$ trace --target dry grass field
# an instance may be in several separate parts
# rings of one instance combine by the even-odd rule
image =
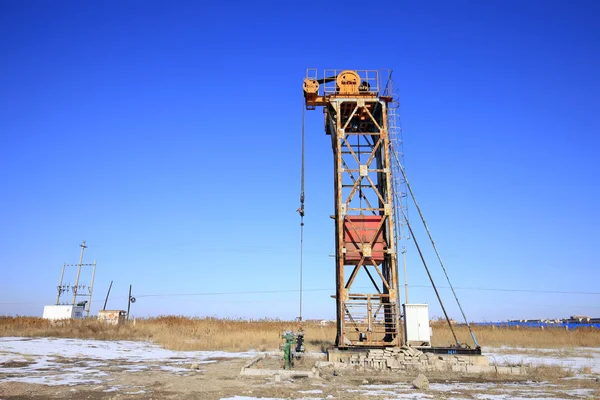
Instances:
[[[163,316],[137,320],[121,326],[113,326],[91,319],[54,323],[40,318],[26,317],[0,317],[0,398],[77,399],[138,399],[143,398],[229,400],[240,398],[303,399],[309,393],[316,399],[338,398],[350,400],[404,398],[433,398],[443,400],[483,398],[530,398],[577,399],[600,398],[600,388],[596,380],[600,357],[600,330],[584,329],[569,331],[558,329],[531,329],[476,327],[475,332],[491,362],[500,366],[527,366],[525,375],[504,375],[493,372],[473,374],[443,370],[426,372],[431,386],[425,394],[410,384],[418,372],[398,373],[394,371],[328,367],[319,368],[319,379],[263,377],[239,377],[240,369],[259,353],[246,350],[275,351],[280,345],[282,331],[299,327],[298,322],[271,320],[241,320]],[[322,326],[317,322],[305,322],[306,346],[310,352],[319,352],[334,345],[335,325]],[[434,345],[448,345],[453,342],[448,326],[433,323]],[[294,367],[300,370],[310,370],[315,363],[325,359],[325,354],[312,354]],[[268,355],[271,363],[264,368],[279,368],[282,361],[280,355]],[[463,326],[455,326],[460,340],[469,343],[468,331]]]
[[[94,319],[78,320],[62,323],[55,323],[35,317],[0,317],[0,336],[53,337],[110,340],[149,340],[172,350],[216,350],[235,351],[258,350],[262,351],[277,349],[281,342],[280,334],[287,329],[297,330],[299,326],[297,322],[273,320],[240,320],[209,318],[191,318],[179,316],[161,316],[156,318],[140,319],[122,326],[110,326]],[[481,346],[499,347],[503,346],[529,348],[553,348],[600,347],[600,330],[591,328],[571,330],[555,329],[474,327],[475,334]],[[335,338],[335,325],[322,326],[315,322],[306,322],[302,325],[306,333],[306,346],[308,351],[321,351],[333,345]],[[433,344],[437,346],[447,346],[454,342],[449,328],[445,325],[433,324]],[[459,340],[463,343],[472,344],[468,330],[463,326],[455,326]]]
[[[481,346],[498,347],[505,346],[527,348],[554,348],[595,347],[600,346],[600,330],[593,328],[580,328],[572,330],[567,330],[560,328],[534,328],[512,327],[501,328],[490,326],[474,326],[473,330],[476,337]],[[450,329],[445,325],[433,325],[433,345],[440,346],[451,344],[453,339]],[[459,326],[455,328],[458,339],[462,343],[473,344],[466,326]]]

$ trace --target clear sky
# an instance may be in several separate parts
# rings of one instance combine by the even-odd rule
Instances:
[[[600,295],[572,292],[599,292],[598,252],[600,145],[600,3],[593,1],[535,1],[313,2],[251,2],[149,1],[55,2],[2,0],[0,12],[0,314],[41,315],[44,304],[53,304],[62,264],[78,262],[80,241],[88,241],[84,262],[98,261],[93,312],[101,307],[111,279],[115,282],[108,308],[125,308],[129,283],[138,301],[133,306],[133,315],[183,314],[203,316],[292,318],[298,315],[299,226],[300,146],[302,83],[306,68],[392,69],[400,96],[407,171],[469,320],[559,317],[580,314],[600,316]],[[304,280],[304,318],[334,318],[334,252],[331,148],[320,110],[306,112],[306,199]],[[412,242],[407,242],[411,301],[430,303],[432,316],[441,315]],[[441,289],[452,317],[460,317],[447,289]],[[430,251],[426,252],[438,284],[446,286]],[[520,289],[528,292],[477,289]],[[191,296],[155,296],[187,293]],[[414,207],[409,212],[416,224]]]

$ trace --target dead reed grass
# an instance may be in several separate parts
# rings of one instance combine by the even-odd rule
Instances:
[[[539,382],[549,381],[553,381],[569,377],[572,377],[576,374],[573,370],[556,365],[538,365],[536,366],[532,366],[527,369],[527,375],[528,379]]]
[[[558,328],[534,328],[512,327],[472,326],[474,334],[481,346],[499,347],[503,346],[525,348],[563,348],[567,349],[577,347],[600,347],[600,329],[592,328],[580,328],[569,330]],[[433,325],[432,345],[437,346],[444,346],[455,342],[448,325]],[[460,343],[474,344],[466,326],[461,325],[453,327]]]
[[[173,350],[218,350],[237,351],[258,350],[263,351],[277,349],[282,341],[281,334],[287,330],[296,330],[301,326],[296,322],[264,319],[250,320],[207,318],[192,318],[180,316],[163,316],[132,321],[124,325],[112,326],[93,319],[73,320],[62,322],[54,322],[34,317],[8,317],[0,316],[0,337],[12,336],[74,338],[108,340],[149,340]],[[305,345],[308,351],[322,351],[333,345],[335,337],[335,326],[323,327],[316,323],[307,322],[302,325],[306,333]]]
[[[281,339],[281,333],[286,330],[297,330],[299,326],[298,322],[262,319],[248,320],[209,318],[192,318],[180,316],[163,316],[137,320],[121,326],[111,326],[93,319],[78,320],[56,323],[33,317],[0,317],[0,336],[80,338],[106,340],[149,340],[173,350],[211,350],[244,351],[253,349],[262,351],[278,349]],[[571,330],[551,329],[474,327],[475,335],[482,346],[498,347],[503,346],[526,348],[553,348],[600,347],[600,330],[591,328]],[[334,345],[335,335],[335,325],[321,326],[318,322],[303,322],[306,340],[305,344],[308,351],[322,351]],[[437,346],[447,346],[454,342],[448,326],[433,325],[433,344]],[[457,336],[462,343],[473,343],[465,326],[455,326]]]

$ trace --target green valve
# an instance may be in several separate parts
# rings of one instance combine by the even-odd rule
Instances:
[[[286,370],[291,369],[292,363],[292,345],[297,343],[296,335],[291,331],[287,331],[282,334],[282,338],[286,341],[282,344],[282,348],[284,353],[284,367]]]
[[[293,365],[295,358],[300,358],[305,351],[304,344],[304,332],[301,327],[296,333],[290,330],[283,332],[282,337],[285,341],[280,345],[280,349],[283,350],[284,356],[284,369],[290,369]]]

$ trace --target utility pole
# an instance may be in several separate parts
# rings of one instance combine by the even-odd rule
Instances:
[[[73,296],[72,305],[75,306],[76,304],[76,300],[78,289],[81,270],[85,248],[87,248],[86,241],[83,241],[81,245],[80,243],[81,250],[80,257],[76,278],[75,285],[73,288]]]
[[[63,280],[65,271],[66,263],[63,263],[63,264],[60,281],[57,289],[58,289],[57,297],[56,301],[56,305],[59,305],[61,295],[66,289],[67,288],[63,287]]]
[[[60,279],[57,291],[56,305],[61,305],[61,296],[66,292],[72,290],[73,294],[72,299],[72,306],[76,306],[77,304],[78,297],[86,297],[87,299],[84,305],[84,310],[88,318],[91,310],[91,305],[96,268],[97,264],[95,259],[92,264],[84,264],[83,260],[85,249],[87,248],[86,241],[83,241],[80,245],[81,249],[79,263],[75,264],[70,264],[64,263],[62,267]],[[64,284],[65,278],[65,272],[72,271],[71,267],[77,267],[75,285]],[[89,285],[86,284],[80,285],[82,279],[82,268],[86,268],[91,267],[91,278]],[[83,276],[89,276],[85,272]],[[80,289],[84,289],[84,291],[80,293]],[[68,305],[68,301],[63,304]]]
[[[402,247],[403,261],[404,272],[405,290],[405,304],[409,304],[408,289],[407,271],[406,252],[406,248]]]
[[[131,294],[132,290],[132,286],[130,283],[129,290],[128,301],[127,316],[127,320],[129,320],[130,308],[132,302],[132,298]]]
[[[107,303],[110,293],[112,287],[113,281],[111,280],[107,294],[105,300],[103,308],[103,310],[106,310],[106,307]]]
[[[89,287],[89,303],[87,304],[86,317],[89,317],[89,314],[91,309],[91,305],[93,290],[95,276],[96,266],[96,260],[94,260],[92,275],[91,279],[91,283]]]

